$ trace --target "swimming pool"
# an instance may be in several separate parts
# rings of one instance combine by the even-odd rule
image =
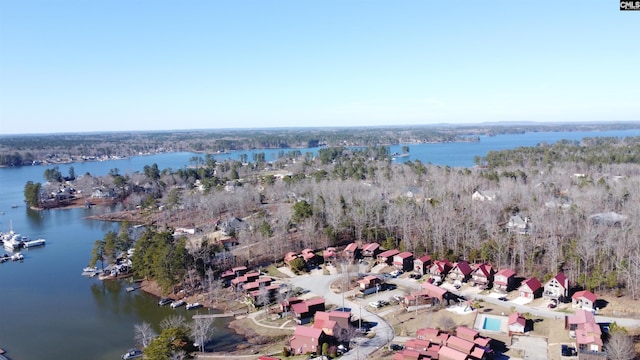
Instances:
[[[482,328],[485,330],[500,332],[501,330],[502,320],[498,318],[489,317],[485,316]]]

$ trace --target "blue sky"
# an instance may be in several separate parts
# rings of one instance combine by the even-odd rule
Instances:
[[[140,130],[386,125],[483,122],[496,121],[640,121],[640,12],[621,12],[617,1],[588,0],[580,1],[366,1],[336,0],[174,1],[150,0],[66,1],[0,0],[0,134]]]

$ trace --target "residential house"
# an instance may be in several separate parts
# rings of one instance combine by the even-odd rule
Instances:
[[[464,260],[461,260],[454,264],[452,269],[447,276],[447,279],[451,282],[455,284],[460,284],[467,281],[471,276],[472,269],[468,262]]]
[[[474,286],[477,286],[484,289],[490,287],[494,279],[494,274],[495,272],[491,265],[487,263],[483,263],[475,266],[475,267],[472,271],[471,276],[471,280]]]
[[[580,358],[580,353],[587,353],[591,355],[602,355],[602,349],[603,345],[601,327],[595,322],[595,317],[591,311],[581,309],[577,309],[574,315],[570,315],[565,318],[567,327],[569,328],[569,336],[576,339],[576,345],[577,343]]]
[[[445,294],[447,293],[447,290],[438,286],[428,282],[425,282],[421,284],[421,290],[428,296],[433,299],[439,300],[437,301],[441,303],[444,301]]]
[[[430,341],[432,343],[439,344],[441,345],[445,343],[449,336],[450,335],[436,328],[423,328],[416,330],[415,334],[417,339],[426,340]]]
[[[593,293],[584,289],[583,291],[579,291],[573,294],[571,298],[572,300],[572,307],[586,310],[591,311],[595,310],[595,303],[598,297]]]
[[[289,345],[290,349],[293,354],[305,354],[314,352],[318,354],[321,350],[321,344],[325,342],[327,337],[324,333],[322,329],[312,327],[302,326],[298,325],[295,330],[293,336],[289,341]]]
[[[615,213],[616,212],[606,212],[602,213],[593,214],[587,218],[594,224],[601,224],[609,226],[618,226],[622,224],[628,217],[628,216]]]
[[[427,255],[423,255],[423,256],[413,260],[413,271],[416,273],[423,275],[426,273],[428,273],[428,269],[432,262],[431,256]]]
[[[512,215],[506,225],[506,230],[511,233],[526,235],[530,234],[531,230],[531,225],[528,217],[524,217],[524,218],[519,215]]]
[[[405,348],[411,350],[421,352],[428,350],[431,345],[431,341],[415,338],[414,339],[410,339],[406,341]]]
[[[232,217],[223,222],[220,226],[222,235],[226,236],[230,236],[236,234],[241,231],[246,229],[247,227],[246,223],[241,219],[236,217]]]
[[[532,300],[540,296],[543,289],[542,285],[538,279],[534,277],[524,280],[518,289],[518,293],[520,297]]]
[[[393,266],[398,269],[400,270],[407,271],[411,270],[413,263],[413,254],[410,252],[406,251],[401,253],[394,255],[393,260]]]
[[[563,272],[559,272],[557,275],[545,283],[544,287],[543,298],[549,300],[557,300],[562,301],[568,299],[570,286],[569,281],[565,274]]]
[[[298,324],[305,324],[311,321],[317,311],[325,311],[325,299],[322,297],[318,297],[316,298],[310,299],[297,303],[291,305],[291,309]]]
[[[348,311],[338,311],[334,310],[334,311],[327,312],[323,311],[319,311],[315,313],[315,323],[319,320],[328,321],[333,321],[337,325],[337,329],[342,330],[346,330],[350,327],[351,323],[351,313]],[[336,333],[332,336],[338,335],[340,333]]]
[[[526,319],[521,315],[517,312],[513,312],[515,313],[510,314],[508,318],[508,322],[509,334],[523,334],[525,333],[526,325]]]
[[[449,347],[447,346],[442,346],[438,352],[438,359],[441,360],[465,360],[469,359],[469,358],[468,354]]]
[[[426,359],[424,358],[430,359],[434,357],[427,357],[427,355],[417,351],[406,348],[399,352],[396,352],[393,357],[393,360],[415,360]]]
[[[497,193],[496,191],[492,191],[484,190],[485,191],[475,190],[471,197],[473,201],[494,201],[497,197]]]
[[[429,271],[430,279],[433,279],[433,283],[438,283],[442,282],[453,267],[451,263],[447,260],[435,260],[431,266],[429,267]]]
[[[294,252],[287,252],[284,257],[284,262],[287,266],[291,267],[290,266],[291,261],[292,261],[298,257],[298,254]]]
[[[343,256],[346,258],[350,260],[354,260],[357,256],[358,251],[358,247],[357,243],[353,242],[352,242],[343,249]]]
[[[335,247],[329,247],[323,251],[323,260],[325,264],[333,264],[335,261],[337,257],[337,251]]]
[[[371,289],[375,289],[375,288],[379,289],[382,282],[382,280],[378,277],[373,275],[369,275],[357,281],[359,285],[359,290],[362,292],[366,292],[366,290]]]
[[[362,256],[365,258],[375,258],[380,252],[380,245],[377,243],[368,243],[363,245],[362,250]]]
[[[301,251],[301,255],[309,267],[317,264],[319,262],[315,253],[312,249],[306,248]]]
[[[382,264],[387,263],[385,264],[391,265],[394,256],[400,253],[397,249],[391,249],[380,253],[377,256],[377,262],[378,264]]]
[[[503,293],[511,291],[515,286],[515,274],[517,274],[513,270],[508,268],[504,268],[497,272],[494,276],[493,289],[494,291]]]

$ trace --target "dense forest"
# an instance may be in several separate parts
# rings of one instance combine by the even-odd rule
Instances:
[[[143,257],[139,275],[155,278],[167,287],[182,281],[205,283],[208,268],[215,274],[233,264],[256,265],[281,260],[284,253],[309,248],[317,249],[356,241],[381,243],[386,248],[394,247],[453,261],[462,258],[472,262],[487,261],[497,268],[512,267],[521,276],[536,276],[545,281],[562,269],[577,286],[599,292],[608,291],[640,299],[640,229],[635,223],[640,217],[640,138],[586,139],[580,143],[569,142],[491,153],[475,160],[480,166],[465,169],[429,165],[417,161],[391,164],[388,148],[379,146],[355,150],[344,147],[322,148],[317,157],[282,158],[272,162],[207,161],[207,156],[196,161],[200,166],[175,171],[159,169],[154,163],[138,173],[120,174],[115,169],[105,177],[79,176],[72,182],[28,183],[24,195],[33,196],[34,187],[46,194],[65,183],[87,193],[101,188],[122,200],[125,208],[141,214],[138,219],[159,229],[180,226],[197,228],[195,246],[190,246],[161,232],[157,235],[150,234],[137,244],[146,248],[136,255]],[[226,248],[208,238],[210,233],[231,217],[243,219],[245,226],[232,234],[235,238],[234,245]],[[514,215],[527,221],[526,231],[509,231],[508,226]],[[476,191],[495,194],[491,201],[474,201],[471,196]],[[184,247],[189,254],[178,251]]]
[[[0,136],[0,166],[22,166],[37,163],[48,164],[63,163],[147,154],[184,151],[210,154],[238,150],[293,148],[311,148],[321,146],[367,146],[472,141],[477,141],[479,135],[493,135],[510,133],[568,131],[581,131],[637,129],[640,125],[636,123],[553,124],[529,123],[527,124],[500,124],[464,126],[458,125],[338,128],[302,128],[242,130],[204,130],[149,132],[53,134],[47,135],[10,135]]]

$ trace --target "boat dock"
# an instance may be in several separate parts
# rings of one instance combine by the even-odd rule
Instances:
[[[246,311],[242,310],[238,311],[224,313],[216,314],[201,314],[193,315],[192,318],[194,319],[215,318],[234,317],[240,315],[246,315],[247,313]]]

